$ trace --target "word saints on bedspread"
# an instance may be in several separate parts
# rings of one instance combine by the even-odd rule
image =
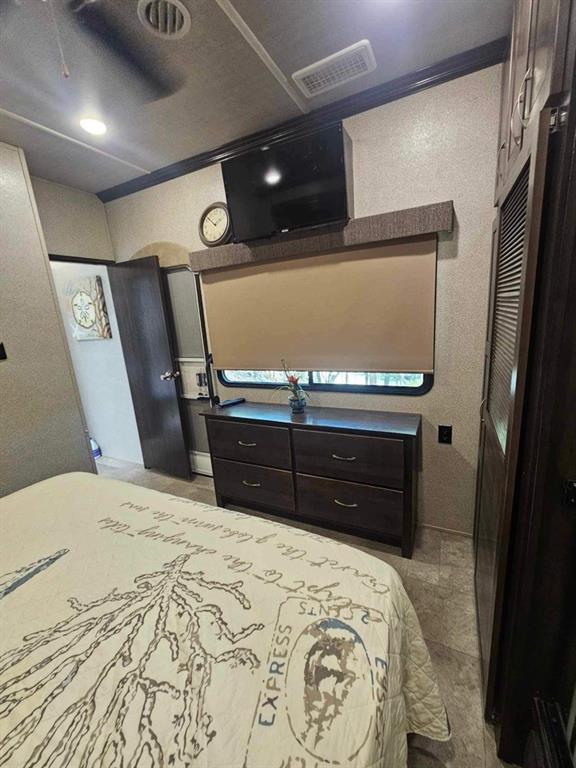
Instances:
[[[319,768],[327,764],[342,765],[367,765],[384,756],[388,715],[388,658],[399,650],[387,631],[364,623],[365,608],[356,605],[345,621],[341,618],[319,618],[315,601],[287,598],[279,608],[254,714],[243,768],[261,767],[261,755],[267,754],[276,756],[269,768]],[[380,614],[381,623],[385,624],[384,617]]]

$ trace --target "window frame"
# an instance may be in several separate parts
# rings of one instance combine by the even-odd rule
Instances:
[[[303,390],[312,392],[316,391],[341,393],[387,395],[398,395],[411,397],[424,395],[432,389],[434,382],[434,375],[429,373],[423,373],[423,383],[417,387],[405,387],[381,385],[357,385],[314,383],[301,384]],[[281,385],[277,383],[235,382],[226,379],[224,369],[217,369],[217,376],[219,383],[226,387],[252,389],[278,389]],[[313,371],[309,371],[310,376]]]

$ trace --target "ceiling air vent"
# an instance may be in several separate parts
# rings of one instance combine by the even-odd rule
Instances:
[[[309,98],[318,95],[371,72],[376,68],[376,62],[369,40],[362,40],[294,73],[292,77],[305,96]]]
[[[190,30],[191,20],[189,12],[185,5],[179,0],[139,0],[137,10],[139,20],[148,31],[157,36],[172,40],[181,38]]]

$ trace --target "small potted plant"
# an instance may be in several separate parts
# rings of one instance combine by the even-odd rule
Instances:
[[[308,393],[303,390],[299,382],[299,377],[289,371],[286,361],[282,359],[282,365],[284,373],[286,377],[286,384],[282,385],[279,389],[284,389],[289,391],[289,404],[293,414],[303,413],[306,406],[306,398],[309,397]]]

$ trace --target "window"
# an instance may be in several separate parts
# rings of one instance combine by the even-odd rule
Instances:
[[[299,377],[303,388],[308,390],[386,394],[420,395],[429,391],[433,383],[433,375],[420,373],[351,372],[331,371],[293,371]],[[218,370],[219,381],[226,386],[273,388],[280,386],[285,382],[285,376],[282,370]]]

